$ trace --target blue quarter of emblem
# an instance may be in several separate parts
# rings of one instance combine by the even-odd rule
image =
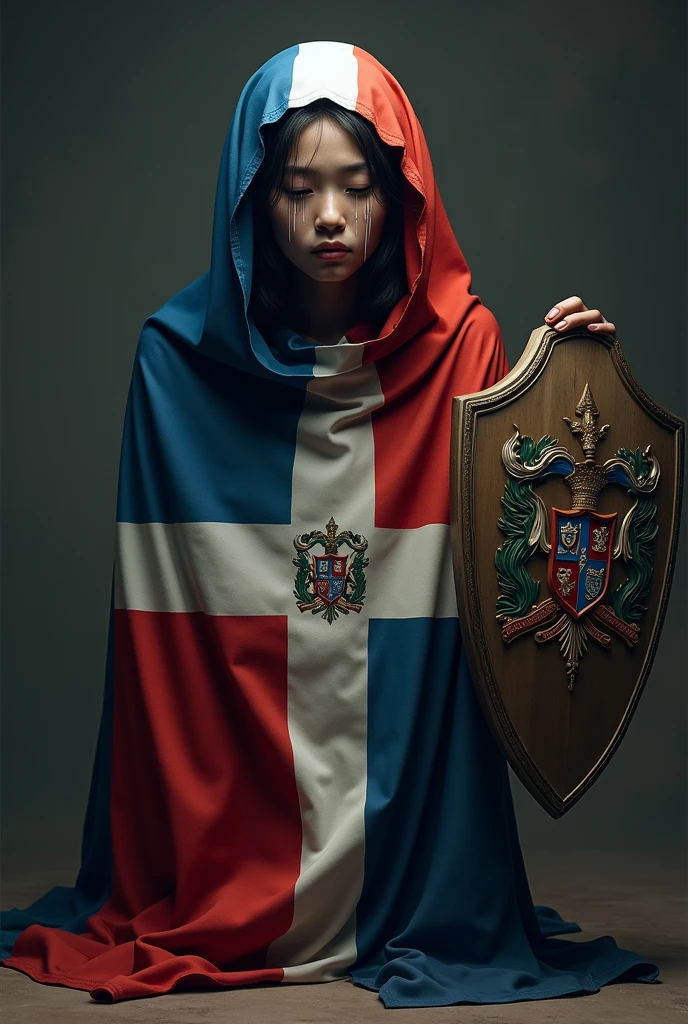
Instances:
[[[594,564],[587,563],[585,573],[585,581],[584,585],[585,591],[585,602],[594,601],[601,592],[603,588],[606,566],[602,565],[595,569]]]
[[[569,560],[578,560],[581,543],[587,543],[587,537],[584,538],[587,522],[583,517],[576,519],[569,518],[566,522],[562,522],[563,517],[558,517],[558,541],[556,554],[558,559]]]

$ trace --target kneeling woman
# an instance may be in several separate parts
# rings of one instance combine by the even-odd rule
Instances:
[[[492,385],[507,371],[503,345],[493,316],[470,291],[470,275],[439,198],[421,126],[398,82],[365,51],[340,43],[308,43],[279,53],[254,75],[242,93],[223,153],[217,195],[210,271],[176,295],[145,323],[137,351],[125,422],[119,488],[115,586],[103,722],[84,839],[84,860],[75,890],[54,890],[27,911],[7,914],[5,927],[21,932],[6,963],[40,981],[87,989],[97,999],[118,1000],[194,987],[227,987],[265,982],[316,982],[349,976],[393,1007],[505,1002],[591,992],[615,978],[653,980],[658,969],[608,936],[584,943],[550,937],[579,928],[532,903],[518,841],[506,767],[476,704],[460,640],[449,541],[449,437],[451,398]],[[613,332],[615,327],[572,297],[550,311],[548,323]]]

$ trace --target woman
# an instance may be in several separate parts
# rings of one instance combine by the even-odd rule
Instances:
[[[82,868],[74,890],[54,890],[27,911],[7,914],[6,928],[21,932],[6,963],[40,981],[87,989],[96,999],[119,1000],[179,989],[346,978],[378,992],[387,1007],[536,999],[593,991],[614,978],[653,980],[657,967],[606,937],[576,943],[549,936],[580,930],[548,908],[533,908],[518,842],[506,766],[477,708],[461,645],[449,550],[449,432],[451,396],[488,387],[507,371],[503,346],[494,318],[469,291],[470,275],[440,202],[421,128],[398,82],[366,52],[341,43],[307,43],[278,53],[246,83],[228,135],[219,176],[210,271],[171,299],[143,326],[129,395],[120,469],[116,561],[105,706],[85,831]],[[559,331],[575,325],[611,332],[615,327],[575,297],[557,304],[545,319]]]

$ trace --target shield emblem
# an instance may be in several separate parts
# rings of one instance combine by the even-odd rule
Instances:
[[[609,579],[612,549],[617,513],[604,516],[587,510],[562,510],[552,507],[551,536],[556,540],[551,545],[548,562],[548,580],[552,596],[576,619],[586,614],[601,600],[606,592]]]
[[[578,540],[580,533],[580,522],[573,523],[569,518],[566,523],[557,523],[559,543],[563,549],[576,553],[578,549]]]
[[[456,590],[463,637],[478,696],[497,741],[524,786],[553,817],[560,817],[592,786],[619,746],[641,696],[657,647],[668,600],[678,538],[684,437],[684,422],[656,404],[632,376],[617,338],[579,330],[561,335],[544,326],[534,331],[520,360],[506,378],[481,393],[454,398],[452,433],[452,534]]]
[[[325,555],[312,555],[312,570],[315,594],[327,604],[331,604],[341,597],[344,592],[347,574],[347,562],[348,556],[325,554]]]

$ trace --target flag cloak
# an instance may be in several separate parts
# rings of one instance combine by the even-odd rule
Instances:
[[[30,908],[5,914],[6,964],[40,981],[88,990],[95,999],[113,1001],[185,989],[351,978],[393,1007],[506,1002],[591,992],[615,978],[654,980],[656,966],[605,936],[585,943],[551,936],[580,930],[550,908],[533,906],[519,845],[506,766],[478,709],[463,654],[454,593],[449,535],[449,433],[452,396],[486,388],[508,369],[497,323],[470,288],[470,274],[442,206],[420,124],[398,82],[371,56],[354,45],[316,41],[292,47],[274,56],[246,83],[229,130],[219,172],[210,269],[148,318],[141,332],[127,404],[120,467],[114,577],[104,708],[83,839],[82,866],[74,889],[54,889]],[[406,184],[404,242],[409,290],[374,337],[360,324],[335,346],[315,345],[284,326],[265,338],[247,316],[254,244],[250,184],[263,156],[260,127],[321,96],[368,117],[385,143],[398,148]]]

